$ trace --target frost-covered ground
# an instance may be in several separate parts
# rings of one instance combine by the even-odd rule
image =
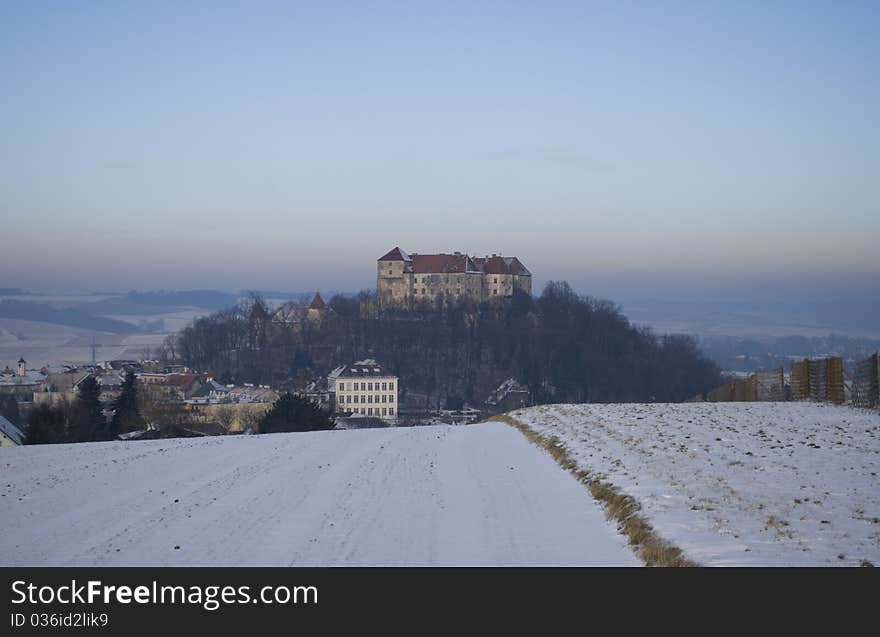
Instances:
[[[427,427],[0,448],[0,565],[638,565],[636,558],[585,488],[512,427],[492,422],[484,425]]]
[[[694,403],[686,404],[634,404],[541,406],[512,412],[513,416],[537,432],[558,437],[581,468],[597,473],[639,501],[658,533],[684,550],[687,556],[704,565],[858,565],[863,559],[880,566],[880,414],[831,405],[808,403]]]

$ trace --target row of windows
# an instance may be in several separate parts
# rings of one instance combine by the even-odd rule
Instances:
[[[345,409],[345,413],[359,413],[362,415],[390,416],[394,416],[394,407],[384,408],[386,407],[381,408],[381,415],[380,412],[380,408],[376,407],[377,408],[368,407],[370,408],[350,409]]]
[[[381,403],[395,403],[394,394],[384,394],[375,396],[371,395],[364,396],[354,395],[355,396],[349,395],[339,396],[339,402],[342,403]]]
[[[349,391],[373,391],[375,383],[375,391],[380,390],[380,382],[372,383],[373,382],[365,383],[363,382],[359,383],[355,382],[353,383],[348,383],[349,387],[348,388]],[[381,382],[381,391],[394,391],[394,382]],[[346,391],[346,383],[342,382],[338,382],[338,391]]]

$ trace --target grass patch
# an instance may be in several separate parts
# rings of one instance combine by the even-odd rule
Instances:
[[[624,533],[636,553],[646,566],[679,567],[691,567],[699,565],[686,557],[680,549],[659,536],[644,516],[639,514],[640,506],[634,498],[621,492],[616,486],[595,476],[588,471],[579,468],[559,439],[539,434],[508,414],[503,414],[486,419],[505,423],[519,430],[529,441],[547,451],[559,465],[587,487],[594,498],[599,501],[609,519],[615,521],[620,531]]]

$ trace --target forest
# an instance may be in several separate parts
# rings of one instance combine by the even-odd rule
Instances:
[[[166,360],[176,360],[225,382],[253,382],[293,388],[326,374],[337,365],[371,357],[401,377],[401,404],[435,409],[469,404],[478,408],[499,384],[511,378],[528,386],[532,404],[568,402],[681,402],[722,383],[719,367],[703,355],[690,337],[674,335],[656,335],[629,322],[614,303],[576,294],[566,282],[549,282],[537,298],[520,292],[506,301],[480,304],[443,302],[406,310],[379,310],[372,290],[353,296],[334,295],[318,320],[277,321],[263,299],[257,294],[234,306],[199,319],[168,339],[157,355]]]

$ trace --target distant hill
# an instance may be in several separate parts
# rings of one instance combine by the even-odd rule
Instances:
[[[154,291],[144,292],[132,291],[123,296],[81,304],[78,308],[91,314],[106,315],[139,315],[160,314],[174,311],[181,308],[194,307],[215,311],[237,303],[238,295],[214,290],[191,290],[189,291]]]
[[[0,302],[0,318],[34,321],[79,328],[123,334],[131,333],[136,331],[136,326],[126,322],[98,316],[73,308],[56,309],[47,304],[28,301],[4,300]]]

